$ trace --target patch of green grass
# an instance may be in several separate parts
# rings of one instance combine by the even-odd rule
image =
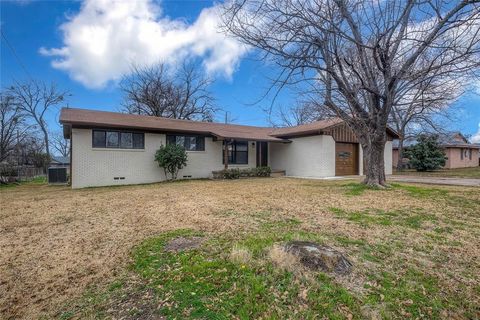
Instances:
[[[238,244],[254,253],[254,257],[261,260],[251,265],[237,264],[227,259],[224,253],[231,247],[212,247],[178,253],[163,252],[162,247],[173,234],[166,234],[159,237],[149,240],[136,249],[134,256],[134,270],[148,280],[149,285],[156,289],[156,293],[162,297],[168,297],[166,306],[160,309],[162,315],[173,318],[191,319],[195,318],[212,319],[223,319],[238,318],[242,319],[263,318],[309,318],[320,313],[331,319],[340,319],[344,318],[338,309],[339,304],[350,310],[358,312],[358,301],[344,289],[335,284],[327,277],[318,276],[318,282],[312,286],[303,280],[296,279],[290,272],[274,270],[272,265],[263,260],[264,249],[272,245],[277,239],[273,236],[256,237],[252,235]],[[299,296],[301,287],[311,286],[305,301]],[[303,310],[288,307],[300,304],[305,305]],[[228,242],[215,242],[217,246]],[[294,237],[290,233],[286,238]]]
[[[46,184],[47,182],[47,178],[44,176],[37,176],[39,177],[34,177],[32,180],[26,181],[15,182],[6,184],[0,184],[0,189],[13,188],[17,186],[24,185],[39,185]]]
[[[394,249],[392,245],[388,245],[380,243],[376,244],[363,246],[363,249],[361,254],[362,258],[368,261],[380,264],[384,263],[385,259],[390,256],[392,252]]]
[[[179,236],[188,237],[202,234],[189,230],[179,230],[165,233],[145,241],[132,251],[133,261],[129,271],[142,280],[143,285],[135,287],[125,285],[124,279],[118,279],[96,294],[87,293],[81,305],[69,309],[62,314],[63,319],[77,318],[102,318],[111,316],[108,311],[125,299],[134,299],[146,290],[154,291],[155,312],[169,319],[312,319],[316,318],[341,319],[362,319],[368,317],[361,311],[362,306],[367,306],[386,319],[419,318],[440,318],[442,310],[474,310],[474,306],[461,297],[444,296],[437,279],[400,261],[391,268],[384,268],[385,263],[392,263],[391,258],[395,250],[404,250],[402,241],[379,242],[372,244],[362,240],[335,235],[327,235],[299,230],[300,220],[286,219],[277,222],[267,221],[255,232],[238,239],[227,236],[213,237],[204,242],[200,248],[181,252],[165,252],[164,247],[168,241]],[[276,268],[267,256],[272,245],[291,240],[310,240],[322,244],[333,240],[347,247],[354,246],[360,261],[368,261],[376,264],[380,269],[374,268],[367,274],[368,280],[365,284],[366,292],[360,295],[343,287],[322,272],[310,273],[309,277]],[[421,219],[406,219],[401,211],[379,212],[384,218],[388,217],[391,223],[399,223],[408,228],[417,228]],[[249,251],[251,258],[243,262],[230,259],[230,252],[234,247]],[[331,211],[343,215],[345,211],[333,207]],[[432,231],[428,235],[439,236],[443,234]],[[142,310],[132,309],[135,314],[141,314]],[[360,221],[370,223],[372,218],[366,220],[362,217]],[[433,247],[418,250],[431,250]]]
[[[348,246],[349,245],[361,246],[365,246],[367,244],[364,240],[356,239],[352,239],[347,237],[341,236],[336,236],[335,239],[340,244]]]
[[[400,271],[395,274],[383,271],[380,275],[371,275],[371,282],[376,283],[376,286],[366,285],[371,292],[368,297],[368,303],[378,304],[383,303],[386,308],[383,315],[386,318],[391,318],[393,314],[402,314],[407,317],[416,318],[422,317],[433,318],[439,318],[441,310],[445,308],[446,301],[442,301],[439,295],[440,289],[436,279],[417,270],[410,268],[405,271]]]
[[[389,226],[402,226],[414,229],[421,229],[424,221],[436,221],[437,219],[434,215],[425,213],[421,211],[412,209],[412,210],[408,212],[399,210],[395,211],[372,210],[354,211],[348,211],[337,208],[329,208],[330,211],[335,214],[338,218],[342,218],[365,227],[372,225]]]
[[[473,178],[480,178],[480,167],[475,167],[466,168],[446,169],[442,169],[434,171],[420,172],[414,170],[394,171],[394,174],[403,175],[422,176],[445,177],[450,177]]]
[[[45,184],[47,183],[47,179],[46,176],[39,176],[34,178],[30,181],[29,181],[25,183],[32,184]]]
[[[391,186],[397,189],[399,189],[407,191],[410,196],[419,198],[440,197],[444,197],[448,195],[448,191],[443,189],[416,186],[412,185],[406,185],[402,184],[392,183]]]
[[[273,231],[277,229],[288,230],[298,227],[301,223],[302,222],[297,219],[291,218],[287,218],[287,219],[279,221],[268,221],[263,223],[262,225],[262,229],[268,231]]]
[[[161,303],[157,313],[171,319],[299,319],[312,319],[320,316],[331,319],[346,319],[348,314],[353,314],[353,319],[361,319],[359,300],[351,293],[332,281],[330,277],[320,273],[314,274],[314,281],[276,268],[266,257],[266,249],[275,242],[301,237],[316,238],[316,234],[290,232],[280,235],[275,232],[258,234],[254,234],[238,242],[223,238],[214,238],[207,241],[198,249],[180,252],[166,252],[162,249],[170,239],[180,236],[188,237],[199,234],[188,229],[166,233],[146,241],[137,247],[133,253],[133,261],[130,270],[142,278],[146,287],[154,290],[155,295]],[[116,300],[121,301],[127,297],[137,296],[138,292],[132,291],[123,285],[123,281],[116,281],[95,296],[86,293],[82,307],[71,308],[61,314],[64,319],[83,317],[99,318],[108,317],[108,310]],[[240,245],[255,254],[252,263],[243,264],[234,262],[227,257],[232,247]]]
[[[359,196],[363,194],[365,190],[378,190],[377,188],[373,188],[361,183],[355,183],[351,182],[353,183],[349,183],[342,186],[348,190],[344,193],[347,195],[352,196]]]

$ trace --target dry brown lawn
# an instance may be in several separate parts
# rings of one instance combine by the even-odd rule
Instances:
[[[0,318],[30,319],[55,317],[65,303],[79,297],[90,285],[106,283],[127,266],[132,247],[149,237],[168,230],[186,228],[203,231],[208,234],[234,234],[240,237],[259,228],[260,223],[259,215],[267,215],[267,220],[273,222],[291,218],[300,221],[299,230],[321,233],[331,245],[338,246],[338,239],[360,240],[371,245],[398,243],[382,268],[394,268],[389,263],[399,259],[438,278],[446,295],[461,292],[473,303],[479,303],[480,278],[480,215],[479,211],[480,195],[478,188],[442,187],[426,189],[397,187],[392,190],[357,190],[355,185],[347,186],[348,181],[328,181],[273,178],[229,181],[187,181],[135,186],[112,187],[72,190],[67,187],[25,185],[1,190],[0,237]],[[393,225],[378,224],[375,216],[367,219],[345,214],[363,210],[390,212],[412,213],[411,220],[393,220]],[[360,254],[353,245],[348,253],[357,266],[358,280],[362,277],[362,270],[376,267],[360,260]],[[421,212],[430,218],[424,220],[411,212]],[[421,228],[415,228],[416,219],[421,219]],[[442,239],[435,238],[437,228]],[[348,245],[341,250],[349,250]]]

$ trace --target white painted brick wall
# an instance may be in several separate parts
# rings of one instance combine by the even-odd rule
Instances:
[[[392,150],[393,146],[392,141],[387,141],[385,145],[384,154],[384,158],[385,174],[387,175],[391,175],[393,170],[392,171],[393,155],[392,157],[393,152]]]
[[[161,145],[166,143],[166,136],[163,134],[145,133],[145,150],[108,149],[102,148],[92,148],[92,129],[79,129],[73,128],[72,133],[72,188],[78,188],[96,186],[151,183],[165,180],[163,171],[154,160],[155,153]],[[178,177],[189,176],[193,178],[206,178],[211,177],[212,171],[223,169],[222,158],[222,141],[214,142],[212,138],[206,137],[205,142],[205,151],[188,152],[188,162],[186,167],[179,172]],[[236,167],[244,168],[256,166],[256,146],[249,141],[249,165],[230,165],[229,168]],[[125,177],[125,180],[114,180],[114,177]]]
[[[270,143],[270,162],[272,169],[277,169],[286,170],[286,176],[311,177],[328,177],[335,176],[335,141],[331,136],[323,135],[313,136],[289,139],[293,142],[287,144],[279,143]]]

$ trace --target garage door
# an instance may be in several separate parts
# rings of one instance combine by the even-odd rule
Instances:
[[[336,143],[336,151],[335,172],[336,176],[353,175],[358,175],[358,144],[354,143]]]

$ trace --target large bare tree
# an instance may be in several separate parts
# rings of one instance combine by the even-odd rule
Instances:
[[[29,128],[25,123],[25,118],[15,101],[13,97],[1,91],[0,96],[0,162],[6,161],[15,151],[16,146],[23,141]]]
[[[233,0],[225,4],[223,22],[225,31],[249,45],[260,49],[266,59],[271,59],[279,66],[280,74],[276,82],[281,87],[302,82],[308,90],[321,96],[323,105],[345,121],[355,133],[363,149],[366,175],[364,183],[374,186],[386,186],[384,162],[384,147],[387,139],[386,134],[387,123],[401,87],[402,81],[421,82],[435,75],[435,70],[441,69],[444,74],[458,74],[479,66],[480,17],[479,0],[447,1],[392,0],[388,1],[361,0]]]
[[[198,69],[195,64],[184,62],[179,69],[174,72],[165,64],[161,63],[148,67],[140,67],[136,66],[132,67],[132,73],[124,78],[119,85],[124,94],[124,110],[129,113],[181,119],[211,121],[216,110],[213,96],[209,90],[209,87],[212,82],[209,78],[205,77]]]
[[[50,157],[50,152],[48,124],[45,118],[50,110],[64,102],[69,94],[68,91],[64,91],[58,88],[54,83],[46,84],[45,82],[34,80],[23,82],[19,82],[15,81],[14,84],[7,89],[8,94],[13,97],[20,111],[28,118],[32,120],[42,133],[44,142],[45,150],[48,157]]]

